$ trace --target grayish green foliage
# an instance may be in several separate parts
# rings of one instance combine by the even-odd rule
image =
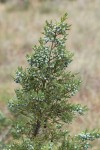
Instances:
[[[67,50],[65,45],[68,33],[69,27],[70,27],[66,22],[67,14],[65,14],[60,21],[55,23],[46,21],[46,24],[44,28],[43,37],[39,41],[39,45],[34,45],[32,54],[27,54],[27,60],[29,64],[28,68],[24,69],[22,67],[18,67],[18,69],[16,72],[16,77],[14,78],[15,82],[20,84],[20,88],[15,90],[16,95],[9,103],[9,108],[12,113],[14,117],[11,134],[12,133],[14,139],[12,143],[5,149],[14,150],[87,150],[90,146],[90,141],[100,137],[100,133],[96,130],[89,133],[88,131],[83,132],[79,135],[71,136],[69,131],[64,128],[65,124],[70,124],[75,116],[78,114],[83,115],[87,108],[83,107],[79,104],[72,104],[69,99],[78,91],[81,82],[77,74],[68,71],[67,67],[72,61],[73,54]]]

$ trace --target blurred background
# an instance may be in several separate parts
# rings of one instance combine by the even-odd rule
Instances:
[[[59,20],[62,15],[66,12],[68,13],[68,23],[71,24],[71,29],[69,32],[68,39],[66,43],[67,49],[74,53],[73,63],[69,66],[73,72],[79,72],[82,80],[82,85],[80,91],[70,100],[75,103],[77,102],[88,106],[89,110],[84,117],[79,117],[75,119],[70,127],[73,133],[77,133],[86,128],[92,129],[93,128],[100,128],[100,66],[100,7],[100,0],[0,0],[0,113],[0,119],[1,123],[5,116],[9,117],[9,112],[7,108],[7,103],[9,99],[11,99],[14,94],[14,89],[16,88],[16,84],[14,82],[12,77],[18,66],[23,66],[24,68],[27,64],[25,56],[32,51],[32,46],[38,43],[39,36],[42,36],[43,27],[45,23],[45,20]],[[97,141],[93,143],[94,145],[93,150],[100,150],[100,145],[98,141]],[[2,135],[7,129],[3,127],[0,127],[4,132],[0,131],[0,139],[2,139]]]

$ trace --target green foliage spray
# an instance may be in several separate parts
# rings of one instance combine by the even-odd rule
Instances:
[[[55,23],[46,21],[46,24],[44,28],[43,37],[39,39],[39,44],[34,46],[32,54],[27,55],[27,59],[29,66],[25,69],[19,66],[16,72],[16,76],[14,79],[16,83],[20,84],[20,88],[15,90],[16,95],[9,103],[9,108],[13,116],[13,122],[11,132],[13,139],[11,143],[4,149],[15,150],[87,150],[91,145],[91,141],[96,139],[100,137],[100,132],[96,130],[92,130],[91,132],[85,131],[75,136],[71,136],[70,131],[66,130],[65,125],[71,123],[74,117],[78,114],[83,115],[87,108],[83,107],[79,104],[73,104],[70,102],[70,98],[75,95],[75,94],[79,89],[81,82],[77,74],[74,74],[67,69],[68,65],[70,64],[72,60],[73,54],[67,50],[65,45],[68,31],[70,27],[66,22],[67,14],[65,14],[60,21]]]

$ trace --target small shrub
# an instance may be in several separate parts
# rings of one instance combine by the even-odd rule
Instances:
[[[27,60],[29,65],[28,68],[24,69],[22,67],[18,67],[15,78],[14,79],[16,83],[20,84],[20,88],[15,90],[16,95],[9,103],[9,108],[14,118],[11,132],[13,137],[13,140],[6,149],[13,150],[87,150],[91,145],[91,141],[96,140],[94,139],[100,138],[100,131],[96,130],[89,131],[87,130],[74,136],[72,136],[68,130],[64,127],[66,124],[70,126],[73,120],[78,114],[83,115],[87,111],[87,107],[79,104],[72,104],[69,99],[76,94],[79,89],[81,81],[77,74],[71,72],[67,70],[68,65],[72,62],[73,54],[66,49],[65,44],[67,36],[67,33],[70,27],[66,22],[67,14],[65,14],[60,21],[55,23],[46,21],[46,24],[44,28],[44,37],[39,39],[39,45],[33,47],[33,53],[27,55]]]

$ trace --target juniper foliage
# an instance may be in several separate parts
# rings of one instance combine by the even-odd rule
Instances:
[[[21,87],[15,90],[16,95],[9,103],[9,108],[12,113],[14,117],[12,128],[11,132],[13,136],[13,142],[5,149],[14,150],[87,150],[90,146],[91,141],[95,139],[100,137],[100,132],[96,130],[90,131],[92,132],[86,131],[74,136],[70,136],[70,132],[65,129],[65,124],[69,124],[69,126],[73,119],[78,114],[82,116],[87,109],[86,106],[82,106],[79,104],[74,104],[70,102],[70,98],[75,95],[75,94],[79,89],[81,82],[77,74],[68,71],[67,67],[72,62],[73,54],[67,50],[65,45],[68,33],[70,26],[66,22],[67,14],[65,14],[60,21],[55,23],[46,21],[46,24],[44,28],[43,37],[39,39],[39,44],[34,46],[32,54],[27,54],[28,67],[25,69],[19,66],[16,72],[16,77],[14,78],[15,82],[19,84]]]

